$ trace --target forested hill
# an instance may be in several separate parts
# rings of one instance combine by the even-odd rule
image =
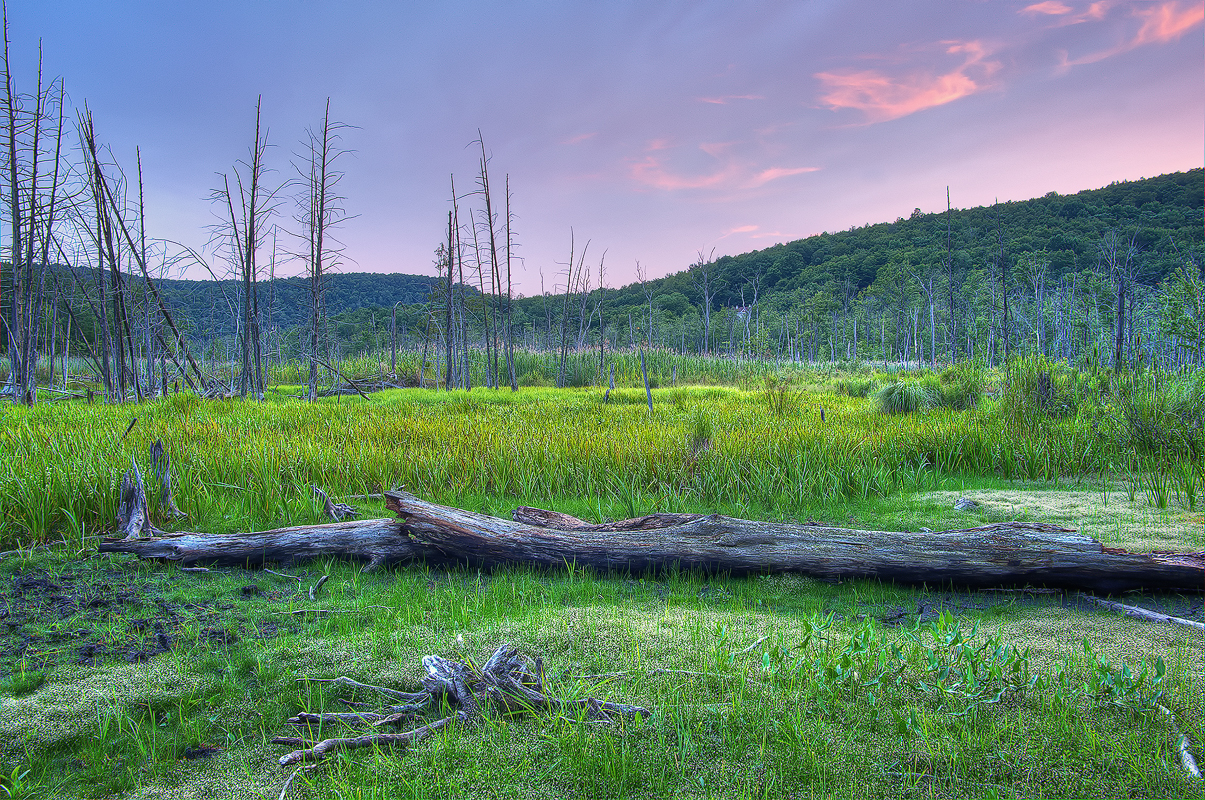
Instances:
[[[949,218],[956,276],[967,276],[995,264],[1001,250],[1012,267],[1029,254],[1040,254],[1053,281],[1068,273],[1096,267],[1102,239],[1112,230],[1136,245],[1141,261],[1142,282],[1157,285],[1180,260],[1178,253],[1200,252],[1204,240],[1205,170],[1196,169],[1065,195],[1051,193],[1041,198],[952,211]],[[772,294],[790,293],[802,300],[820,290],[831,294],[835,301],[854,297],[864,290],[881,295],[898,294],[904,284],[945,263],[947,244],[947,213],[922,214],[917,210],[908,218],[814,236],[741,255],[719,258],[714,266],[715,290],[714,307],[750,305],[756,280],[761,300]],[[699,271],[686,270],[658,281],[655,289],[667,307],[700,304]],[[633,284],[618,291],[615,306],[639,305],[644,290]]]
[[[202,339],[229,334],[234,330],[234,314],[242,289],[239,280],[205,281],[173,279],[155,281],[180,323],[192,335]],[[397,303],[409,304],[425,302],[436,278],[409,274],[333,273],[324,278],[324,301],[328,315],[337,315],[365,308],[387,308]],[[261,311],[266,318],[270,302],[273,327],[288,328],[306,324],[310,306],[309,279],[301,277],[261,280],[257,287]]]

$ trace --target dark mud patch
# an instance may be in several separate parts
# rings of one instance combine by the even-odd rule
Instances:
[[[228,646],[248,638],[267,639],[296,629],[261,620],[270,601],[281,598],[256,586],[244,587],[190,599],[196,578],[171,571],[99,569],[85,562],[56,572],[38,568],[8,576],[0,575],[0,674],[52,668],[57,664],[95,665],[106,660],[144,662],[183,645],[198,643],[209,646]]]

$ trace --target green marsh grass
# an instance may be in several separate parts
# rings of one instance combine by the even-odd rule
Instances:
[[[654,414],[644,406],[643,389],[617,389],[604,406],[600,390],[389,390],[365,399],[347,395],[312,404],[284,398],[261,403],[240,400],[204,401],[184,393],[132,407],[77,403],[23,407],[0,404],[0,547],[8,549],[67,539],[80,545],[113,523],[119,479],[134,458],[146,473],[150,442],[162,438],[173,459],[176,503],[189,517],[171,523],[176,528],[229,532],[317,521],[309,485],[316,484],[337,496],[371,494],[399,485],[437,502],[470,505],[491,497],[503,504],[564,504],[603,516],[621,516],[631,504],[645,509],[754,514],[779,518],[804,517],[827,505],[921,489],[960,475],[1055,481],[1091,476],[1124,457],[1128,447],[1094,429],[1093,418],[1039,419],[1018,427],[991,406],[963,411],[935,408],[904,414],[881,414],[872,401],[827,392],[801,391],[775,379],[773,392],[716,387],[679,387],[654,390]],[[1148,457],[1132,467],[1139,490],[1146,474],[1195,468],[1189,454],[1168,453],[1163,460]],[[1195,486],[1180,480],[1163,488],[1187,501]],[[708,448],[697,447],[700,414],[709,418]],[[359,503],[367,514],[383,513],[381,502]]]
[[[297,778],[294,797],[647,797],[884,796],[1188,796],[1200,793],[1178,770],[1170,728],[1151,709],[1152,698],[1172,709],[1194,743],[1205,742],[1201,637],[1041,597],[949,600],[955,593],[856,581],[828,585],[801,576],[599,575],[578,569],[435,570],[419,566],[367,575],[338,560],[283,568],[304,581],[235,569],[195,575],[122,557],[88,557],[94,539],[112,525],[120,476],[135,457],[146,474],[149,443],[162,438],[172,454],[177,505],[189,515],[169,527],[225,533],[321,521],[310,483],[340,498],[399,485],[432,500],[503,516],[520,504],[551,507],[589,519],[630,517],[660,509],[827,522],[891,530],[964,527],[1006,519],[1065,520],[1112,544],[1186,550],[1205,547],[1194,521],[1169,540],[1108,523],[1123,511],[1164,536],[1192,512],[1183,487],[1176,496],[1186,512],[1146,502],[1150,471],[1198,470],[1199,464],[1168,452],[1136,458],[1125,442],[1095,426],[1086,395],[1073,413],[1017,422],[994,402],[884,415],[871,399],[837,393],[826,376],[771,373],[793,393],[779,414],[766,402],[764,376],[741,387],[691,386],[680,368],[677,387],[662,382],[649,415],[641,388],[620,385],[605,406],[598,388],[447,391],[413,389],[303,403],[279,393],[267,402],[203,401],[185,393],[134,407],[67,403],[30,409],[0,405],[0,549],[24,548],[0,561],[0,590],[13,605],[19,577],[49,581],[70,602],[22,620],[0,657],[0,774],[27,797],[275,797],[285,779],[269,741],[295,712],[342,709],[337,692],[296,678],[341,675],[403,689],[416,688],[424,653],[481,658],[504,640],[542,657],[557,692],[644,704],[657,712],[647,723],[606,729],[555,716],[497,719],[441,733],[404,752],[358,750]],[[1132,476],[1130,496],[1114,487],[1106,509],[1082,516],[1105,473]],[[317,605],[338,614],[291,613],[311,606],[304,588],[330,574]],[[952,499],[966,494],[984,502],[979,513],[955,512]],[[380,500],[352,500],[364,516],[386,516]],[[156,620],[170,641],[166,652],[154,651]],[[1055,510],[1051,496],[1074,498]]]

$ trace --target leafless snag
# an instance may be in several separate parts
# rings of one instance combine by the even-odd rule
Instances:
[[[339,158],[349,152],[339,147],[340,132],[348,126],[331,120],[329,97],[326,102],[320,130],[308,130],[304,153],[294,167],[300,176],[304,191],[299,198],[300,213],[298,218],[302,225],[306,248],[302,256],[306,265],[310,294],[308,351],[311,358],[308,387],[308,396],[311,403],[317,399],[318,359],[324,343],[325,302],[324,298],[327,275],[338,266],[342,248],[334,236],[334,229],[347,218],[337,187],[342,177],[336,165]]]
[[[188,515],[178,509],[174,502],[172,490],[171,467],[170,456],[161,440],[157,440],[150,446],[150,457],[152,468],[155,472],[160,486],[160,507],[169,519]]]
[[[124,474],[120,492],[117,513],[117,532],[126,534],[123,540],[127,541],[156,535],[160,533],[151,523],[143,479],[136,463],[132,457],[131,462],[132,469]]]

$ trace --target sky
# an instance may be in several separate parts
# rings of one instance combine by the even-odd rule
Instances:
[[[21,89],[31,89],[40,38],[46,74],[61,76],[73,105],[91,108],[98,137],[128,173],[141,149],[149,234],[203,250],[219,211],[209,196],[252,146],[257,98],[261,98],[275,181],[289,180],[307,128],[318,126],[328,97],[333,118],[344,124],[341,191],[349,218],[337,233],[345,248],[341,271],[434,273],[433,253],[444,235],[452,175],[462,195],[476,185],[478,131],[486,144],[496,205],[510,176],[518,290],[529,295],[561,285],[572,239],[593,266],[605,255],[607,286],[634,281],[637,261],[650,277],[684,270],[702,254],[738,254],[811,235],[945,209],[947,185],[955,208],[1062,193],[1199,167],[1205,162],[1205,3],[1200,0],[956,0],[885,3],[880,0],[515,2],[340,0],[207,0],[203,3],[121,0],[7,0],[11,61]],[[285,186],[277,223],[297,229]],[[281,267],[283,274],[301,274],[295,262]],[[203,251],[220,272],[219,253]]]

